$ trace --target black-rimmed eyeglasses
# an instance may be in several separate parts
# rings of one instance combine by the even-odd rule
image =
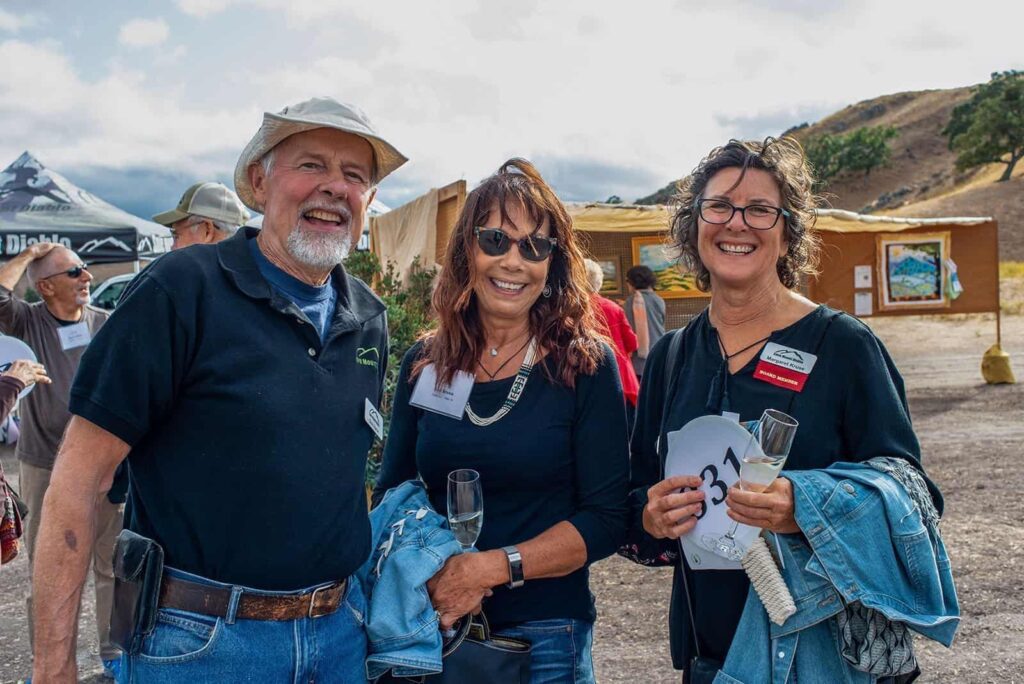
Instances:
[[[83,265],[76,266],[64,271],[59,272],[39,279],[40,280],[46,280],[61,275],[65,275],[73,279],[79,278],[83,272],[88,272],[89,270],[87,266],[83,264]]]
[[[725,200],[704,198],[696,202],[699,215],[706,223],[719,225],[728,223],[738,210],[741,214],[744,224],[748,227],[755,230],[769,230],[775,226],[780,216],[789,217],[789,212],[781,208],[769,205],[752,204],[744,207],[736,206]]]

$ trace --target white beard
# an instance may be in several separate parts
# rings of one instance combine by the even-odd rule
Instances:
[[[340,233],[308,233],[297,226],[288,236],[286,246],[289,253],[298,261],[308,267],[320,269],[330,269],[339,264],[347,258],[351,248],[351,235],[350,230]]]

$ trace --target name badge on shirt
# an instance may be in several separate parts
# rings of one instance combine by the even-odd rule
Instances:
[[[83,321],[72,325],[62,326],[57,329],[61,343],[62,349],[65,351],[87,345],[91,340],[91,334],[86,323]]]
[[[817,357],[810,353],[783,346],[772,342],[765,345],[753,375],[756,379],[797,392],[802,392],[807,379],[816,362]]]
[[[378,440],[383,440],[383,418],[379,412],[370,400],[367,397],[365,400],[364,419],[376,436]]]
[[[456,373],[451,384],[437,389],[437,374],[434,364],[429,364],[421,372],[410,398],[410,404],[416,407],[453,418],[457,420],[462,419],[474,382],[474,375],[460,370]]]

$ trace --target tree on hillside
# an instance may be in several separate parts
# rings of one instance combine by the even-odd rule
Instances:
[[[839,136],[825,134],[809,139],[806,145],[805,154],[813,170],[816,183],[819,187],[826,187],[830,180],[840,173],[842,169],[841,162],[841,141]]]
[[[843,159],[842,164],[845,170],[856,172],[863,171],[865,176],[869,175],[872,170],[887,165],[891,156],[889,141],[897,137],[898,133],[895,128],[888,126],[863,127],[844,137],[843,146]]]
[[[825,187],[831,179],[844,172],[863,172],[868,176],[872,170],[887,165],[892,153],[888,142],[898,136],[898,131],[890,126],[862,127],[846,135],[834,135],[826,134],[811,138],[806,144],[806,155],[813,169],[818,187]]]
[[[994,72],[990,81],[977,87],[971,98],[953,109],[950,121],[942,133],[948,137],[949,149],[957,153],[956,167],[960,171],[992,163],[1002,163],[1006,167],[999,181],[1009,180],[1017,162],[1024,158],[1024,72],[1018,71]]]

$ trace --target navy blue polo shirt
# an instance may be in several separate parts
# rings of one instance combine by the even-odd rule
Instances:
[[[291,590],[350,576],[369,556],[370,536],[364,485],[365,462],[374,435],[363,419],[366,398],[378,407],[388,345],[385,306],[364,284],[337,267],[330,278],[338,297],[326,342],[294,303],[271,288],[256,266],[247,244],[257,233],[249,228],[214,246],[199,246],[163,255],[130,284],[114,314],[86,351],[71,391],[70,410],[127,442],[131,448],[127,460],[132,480],[125,526],[162,544],[167,565],[219,581],[268,590]]]

